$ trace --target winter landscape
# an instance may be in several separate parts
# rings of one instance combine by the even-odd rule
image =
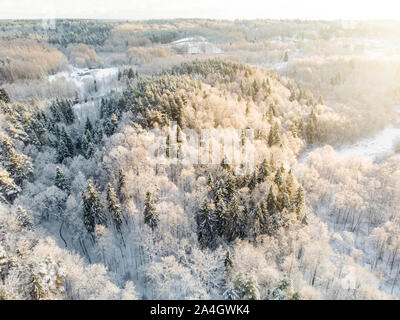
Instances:
[[[9,19],[0,22],[0,300],[85,299],[221,299],[238,300],[399,299],[400,293],[400,21],[279,20],[165,19],[151,20],[61,19],[45,20]]]

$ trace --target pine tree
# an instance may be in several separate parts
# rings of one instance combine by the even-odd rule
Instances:
[[[222,169],[229,171],[231,170],[231,165],[230,167],[229,161],[226,155],[224,155],[222,160],[220,164]]]
[[[118,119],[115,113],[112,113],[112,114],[109,120],[108,118],[105,123],[104,130],[107,135],[110,136],[115,133],[118,127]]]
[[[260,299],[260,295],[257,282],[253,276],[251,276],[246,280],[244,288],[244,294],[243,299],[248,300],[258,300]]]
[[[284,62],[288,62],[289,58],[288,56],[288,52],[286,51],[284,55],[284,60],[283,58]]]
[[[294,190],[294,178],[291,170],[289,170],[288,174],[286,179],[285,188],[291,202],[293,196]]]
[[[145,224],[149,225],[153,231],[157,226],[159,221],[159,219],[153,201],[152,196],[150,192],[146,192],[146,196],[144,208],[144,220]]]
[[[297,292],[293,292],[292,284],[291,280],[285,277],[280,281],[278,285],[272,292],[270,298],[272,300],[300,300],[301,298],[299,293]]]
[[[127,75],[128,79],[133,79],[135,76],[134,72],[132,68],[129,68]]]
[[[282,172],[280,168],[278,168],[275,175],[274,180],[274,182],[277,186],[280,191],[283,185]]]
[[[4,202],[5,203],[10,202],[12,203],[18,195],[18,194],[21,190],[21,188],[17,185],[16,184],[13,178],[11,178],[9,172],[8,172],[4,169],[0,167],[0,202]]]
[[[66,158],[71,157],[73,156],[74,148],[72,141],[69,135],[65,129],[64,126],[61,131],[59,145],[58,143],[57,154],[57,159],[60,163]]]
[[[268,144],[270,147],[277,144],[280,144],[281,141],[280,136],[278,123],[275,123],[271,129],[269,133],[268,140]]]
[[[72,102],[69,100],[64,100],[60,102],[61,108],[65,121],[65,123],[69,125],[73,123],[75,119],[75,115],[72,108]]]
[[[240,300],[260,300],[260,295],[257,282],[252,276],[245,278],[241,272],[240,272],[231,283],[228,287],[224,294],[225,298],[229,299]]]
[[[271,186],[267,197],[267,209],[268,211],[271,215],[275,213],[277,209],[277,202],[276,197],[273,191]]]
[[[120,169],[118,173],[117,191],[118,197],[121,202],[125,201],[126,196],[125,195],[126,176],[125,175],[121,169]]]
[[[94,149],[93,140],[92,134],[90,130],[86,130],[85,134],[82,139],[82,143],[81,148],[82,152],[86,159],[90,158],[94,153]]]
[[[241,217],[240,228],[240,233],[239,237],[242,239],[243,239],[249,236],[251,232],[250,228],[251,224],[251,219],[249,210],[247,206],[245,204],[244,206]]]
[[[318,139],[317,132],[317,118],[315,114],[314,110],[312,110],[310,115],[308,123],[305,129],[305,134],[307,142],[307,143],[312,144]]]
[[[258,183],[261,183],[265,181],[266,177],[268,177],[269,174],[268,163],[266,159],[265,158],[259,166],[258,171],[258,178],[257,176]]]
[[[118,199],[114,190],[114,189],[110,183],[108,183],[107,186],[107,197],[108,209],[110,213],[116,227],[119,231],[122,224],[122,218],[120,206]]]
[[[248,186],[251,191],[255,188],[258,182],[258,173],[257,166],[253,171],[253,172],[250,179]]]
[[[166,158],[170,158],[171,154],[171,141],[169,133],[166,138]]]
[[[295,100],[296,100],[296,94],[294,89],[292,89],[291,92],[291,94],[289,98],[289,101],[292,102]]]
[[[217,231],[219,236],[223,236],[224,233],[228,227],[229,223],[229,217],[228,217],[226,205],[224,199],[224,195],[222,191],[222,189],[218,189],[216,193],[215,201],[216,215],[218,223],[218,229]]]
[[[27,156],[23,154],[18,154],[13,148],[9,150],[8,159],[5,166],[11,177],[15,182],[18,186],[22,186],[23,181],[30,178],[33,174],[32,164]]]
[[[294,138],[298,137],[298,129],[296,121],[293,121],[291,124],[289,129],[291,133]]]
[[[0,88],[0,101],[2,101],[6,103],[10,103],[10,98],[8,94],[5,90],[6,89]]]
[[[230,272],[231,268],[232,270],[233,264],[230,254],[230,251],[228,250],[226,254],[224,262],[225,270],[226,272]]]
[[[89,131],[92,132],[93,132],[93,127],[91,122],[89,118],[90,117],[87,117],[85,125],[85,132]]]
[[[33,226],[32,220],[30,216],[28,215],[27,211],[20,206],[18,206],[16,214],[17,215],[17,219],[21,227],[26,229],[31,230]]]
[[[224,192],[225,196],[228,200],[228,201],[232,199],[236,192],[236,180],[234,175],[232,171],[230,169],[227,173],[224,184],[225,185]]]
[[[212,173],[208,173],[208,175],[207,184],[210,190],[213,190],[214,188],[214,183],[213,178],[211,174]]]
[[[82,191],[82,192],[84,223],[88,232],[92,234],[94,233],[96,224],[105,224],[106,222],[103,213],[103,206],[98,195],[98,192],[95,187],[92,180],[89,179],[87,182],[88,185],[86,191]]]
[[[302,211],[302,210],[304,206],[304,192],[302,187],[300,186],[297,190],[294,201],[295,209],[296,207],[296,212],[298,219],[301,219]]]
[[[94,146],[92,142],[89,142],[86,154],[86,158],[88,159],[92,157],[94,155],[95,151],[95,150]]]
[[[34,273],[34,274],[31,275],[31,289],[30,294],[31,292],[31,297],[35,300],[41,300],[46,299],[47,295],[47,293],[42,284],[39,278],[39,276]]]
[[[55,186],[64,191],[68,193],[70,192],[70,187],[68,182],[65,176],[59,167],[57,165],[56,169]]]
[[[52,102],[51,106],[50,104],[50,109],[54,122],[56,122],[56,123],[61,121],[61,117],[60,113],[58,109],[58,99],[56,102]]]
[[[198,240],[200,244],[203,248],[209,247],[210,248],[214,248],[215,244],[215,240],[217,228],[217,220],[215,215],[211,208],[208,198],[203,203],[198,213],[196,218],[197,224],[197,232]]]
[[[176,110],[176,114],[175,118],[179,127],[182,127],[183,125],[183,103],[182,99],[178,96],[176,99],[177,105]]]
[[[240,236],[241,230],[241,217],[240,213],[239,202],[236,196],[233,196],[230,201],[229,203],[228,212],[228,228],[225,233],[226,234],[226,238],[225,238],[228,242],[232,242],[233,241],[238,237]]]

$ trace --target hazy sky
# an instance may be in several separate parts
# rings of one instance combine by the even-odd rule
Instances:
[[[322,19],[395,19],[400,20],[400,0],[366,0],[362,1],[358,0],[202,0],[198,1],[192,0],[59,0],[0,0],[0,19],[57,17],[58,18],[104,18],[137,19],[180,18],[211,18],[230,19],[277,18]]]

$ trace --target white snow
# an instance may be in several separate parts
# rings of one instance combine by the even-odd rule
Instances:
[[[216,54],[223,53],[223,51],[205,38],[201,36],[197,36],[193,37],[183,38],[170,43],[169,46],[173,47],[182,48],[186,46],[187,48],[187,53],[192,54],[199,54],[203,53],[208,54]]]
[[[70,81],[74,82],[79,91],[78,93],[82,95],[86,92],[86,84],[93,84],[95,79],[98,84],[104,84],[110,81],[117,76],[118,72],[118,68],[91,69],[83,68],[79,68],[71,67],[69,71],[65,71],[52,75],[48,78],[50,82],[63,77],[66,81]],[[99,89],[107,89],[105,85],[99,85]],[[98,92],[97,95],[103,95],[106,93],[100,90],[102,92]]]
[[[395,152],[394,144],[396,139],[400,139],[400,128],[396,128],[392,126],[389,126],[384,129],[375,136],[363,139],[352,145],[348,145],[341,148],[336,151],[340,154],[344,156],[353,155],[359,155],[373,161],[393,155]]]

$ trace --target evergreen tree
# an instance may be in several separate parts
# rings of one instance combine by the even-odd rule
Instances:
[[[258,300],[260,299],[260,295],[257,282],[253,276],[251,276],[246,280],[244,288],[244,294],[243,299],[248,300]]]
[[[218,189],[216,193],[215,201],[216,215],[218,223],[218,235],[222,237],[229,224],[229,217],[228,217],[226,205],[224,199],[224,195],[222,191],[222,189]]]
[[[86,130],[85,134],[82,140],[82,147],[81,147],[83,155],[84,155],[86,159],[90,158],[94,153],[94,144],[92,134],[90,130]]]
[[[159,221],[159,219],[153,201],[152,196],[150,192],[146,192],[146,196],[144,208],[144,220],[145,224],[149,225],[153,231],[157,226]]]
[[[226,235],[225,239],[229,242],[233,242],[236,238],[240,236],[241,230],[241,218],[240,213],[239,202],[236,196],[233,196],[230,202],[229,201],[228,214],[228,228],[226,231]]]
[[[211,208],[208,198],[203,203],[198,213],[196,218],[197,224],[197,230],[198,240],[200,244],[203,248],[209,247],[210,248],[214,248],[215,244],[215,239],[217,228],[217,220],[215,215]]]
[[[208,173],[208,175],[207,184],[210,190],[213,190],[214,188],[214,183],[213,178],[211,174],[212,173]]]
[[[72,157],[73,155],[74,149],[72,141],[69,135],[65,129],[64,126],[61,131],[59,145],[58,143],[57,154],[57,161],[61,163],[65,158]]]
[[[118,173],[117,191],[118,197],[121,202],[123,202],[125,199],[125,188],[124,190],[126,183],[126,177],[122,170],[120,169]]]
[[[10,103],[10,98],[8,94],[5,90],[6,89],[0,88],[0,101],[2,101],[6,103]]]
[[[85,132],[89,131],[90,133],[93,132],[93,127],[91,122],[89,118],[90,117],[87,117],[85,125]]]
[[[225,197],[226,197],[228,201],[232,199],[236,192],[236,180],[234,175],[232,171],[230,169],[227,173],[224,184],[225,186]]]
[[[289,98],[289,101],[292,102],[295,100],[296,100],[296,94],[294,89],[292,89],[291,92],[291,94]]]
[[[220,165],[221,165],[222,168],[228,171],[232,170],[231,169],[231,165],[230,167],[229,161],[226,155],[224,155]]]
[[[268,163],[266,159],[265,158],[259,166],[258,173],[258,178],[257,176],[258,183],[261,183],[265,181],[266,177],[268,177],[269,174]]]
[[[6,163],[6,168],[10,175],[10,176],[15,182],[18,186],[22,186],[23,181],[29,179],[33,175],[33,171],[32,164],[27,156],[23,154],[18,154],[13,148],[9,150],[8,159]]]
[[[299,220],[300,219],[302,214],[302,210],[304,206],[304,192],[302,187],[300,186],[297,190],[296,194],[295,195],[294,204],[296,209],[296,213]]]
[[[271,129],[269,133],[268,140],[268,144],[270,147],[277,144],[280,144],[281,140],[280,138],[279,127],[278,123],[275,123]]]
[[[235,300],[260,300],[260,295],[257,282],[252,276],[245,278],[241,272],[240,272],[228,287],[228,290],[225,291],[224,295],[226,299]]]
[[[32,219],[31,218],[28,214],[26,210],[20,206],[18,206],[16,214],[17,214],[17,219],[21,227],[22,227],[26,229],[31,230],[33,227]]]
[[[248,186],[251,191],[255,188],[258,182],[258,173],[257,166],[253,171],[253,172],[250,179]]]
[[[286,193],[288,197],[288,201],[290,205],[289,209],[291,210],[293,209],[292,207],[294,198],[295,190],[295,186],[294,177],[291,171],[292,170],[289,170],[286,181],[285,186],[285,193]]]
[[[230,255],[230,251],[228,250],[225,257],[224,264],[226,272],[228,272],[232,269],[233,265],[233,263]]]
[[[239,237],[242,239],[243,239],[250,236],[250,232],[251,220],[250,213],[248,208],[245,204],[241,215],[240,229],[240,233]]]
[[[75,119],[75,116],[72,107],[72,102],[69,100],[62,100],[57,103],[63,115],[65,122],[65,123],[69,125],[73,123]]]
[[[176,99],[176,111],[175,120],[177,121],[177,125],[180,127],[184,126],[183,125],[183,103],[182,99],[178,96]]]
[[[92,234],[94,233],[96,224],[105,224],[106,222],[103,213],[103,206],[98,195],[98,192],[95,187],[92,180],[89,179],[87,182],[87,189],[82,192],[83,207],[84,223],[88,232]]]
[[[280,191],[283,185],[282,172],[280,168],[278,168],[275,175],[274,180],[274,182],[277,186]]]
[[[65,176],[59,167],[57,165],[56,169],[55,186],[64,191],[67,193],[71,192],[70,191],[70,187],[68,182]]]
[[[122,218],[120,206],[118,199],[114,190],[114,189],[110,183],[108,183],[107,186],[107,197],[108,209],[110,213],[116,227],[119,231],[122,224]]]
[[[166,158],[170,158],[171,154],[171,141],[169,133],[166,138]]]
[[[18,194],[21,190],[21,188],[17,185],[16,184],[13,178],[11,178],[9,172],[4,169],[0,167],[0,202],[4,202],[5,203],[10,202],[12,203],[18,195]]]
[[[109,136],[115,133],[118,126],[118,119],[115,113],[112,113],[112,114],[109,120],[108,118],[105,123],[104,129],[105,133]]]
[[[87,150],[86,157],[88,159],[90,158],[94,155],[95,151],[94,144],[91,142],[89,142]]]
[[[277,287],[272,291],[270,298],[272,300],[300,300],[300,296],[298,292],[293,292],[293,290],[291,281],[287,278],[283,278],[279,283]]]
[[[318,140],[317,131],[317,118],[315,114],[314,110],[312,110],[310,115],[308,123],[305,129],[305,135],[307,143],[312,144],[317,140]]]
[[[30,293],[33,300],[41,300],[46,299],[47,295],[47,293],[41,282],[39,278],[39,276],[34,273],[31,276],[31,286]]]
[[[287,50],[284,55],[284,59],[283,60],[284,62],[288,62],[289,58]]]
[[[133,79],[135,76],[134,72],[132,68],[129,68],[127,75],[128,79]]]
[[[273,191],[271,186],[267,197],[267,209],[270,214],[274,214],[276,212],[277,208],[277,202],[276,197]]]

